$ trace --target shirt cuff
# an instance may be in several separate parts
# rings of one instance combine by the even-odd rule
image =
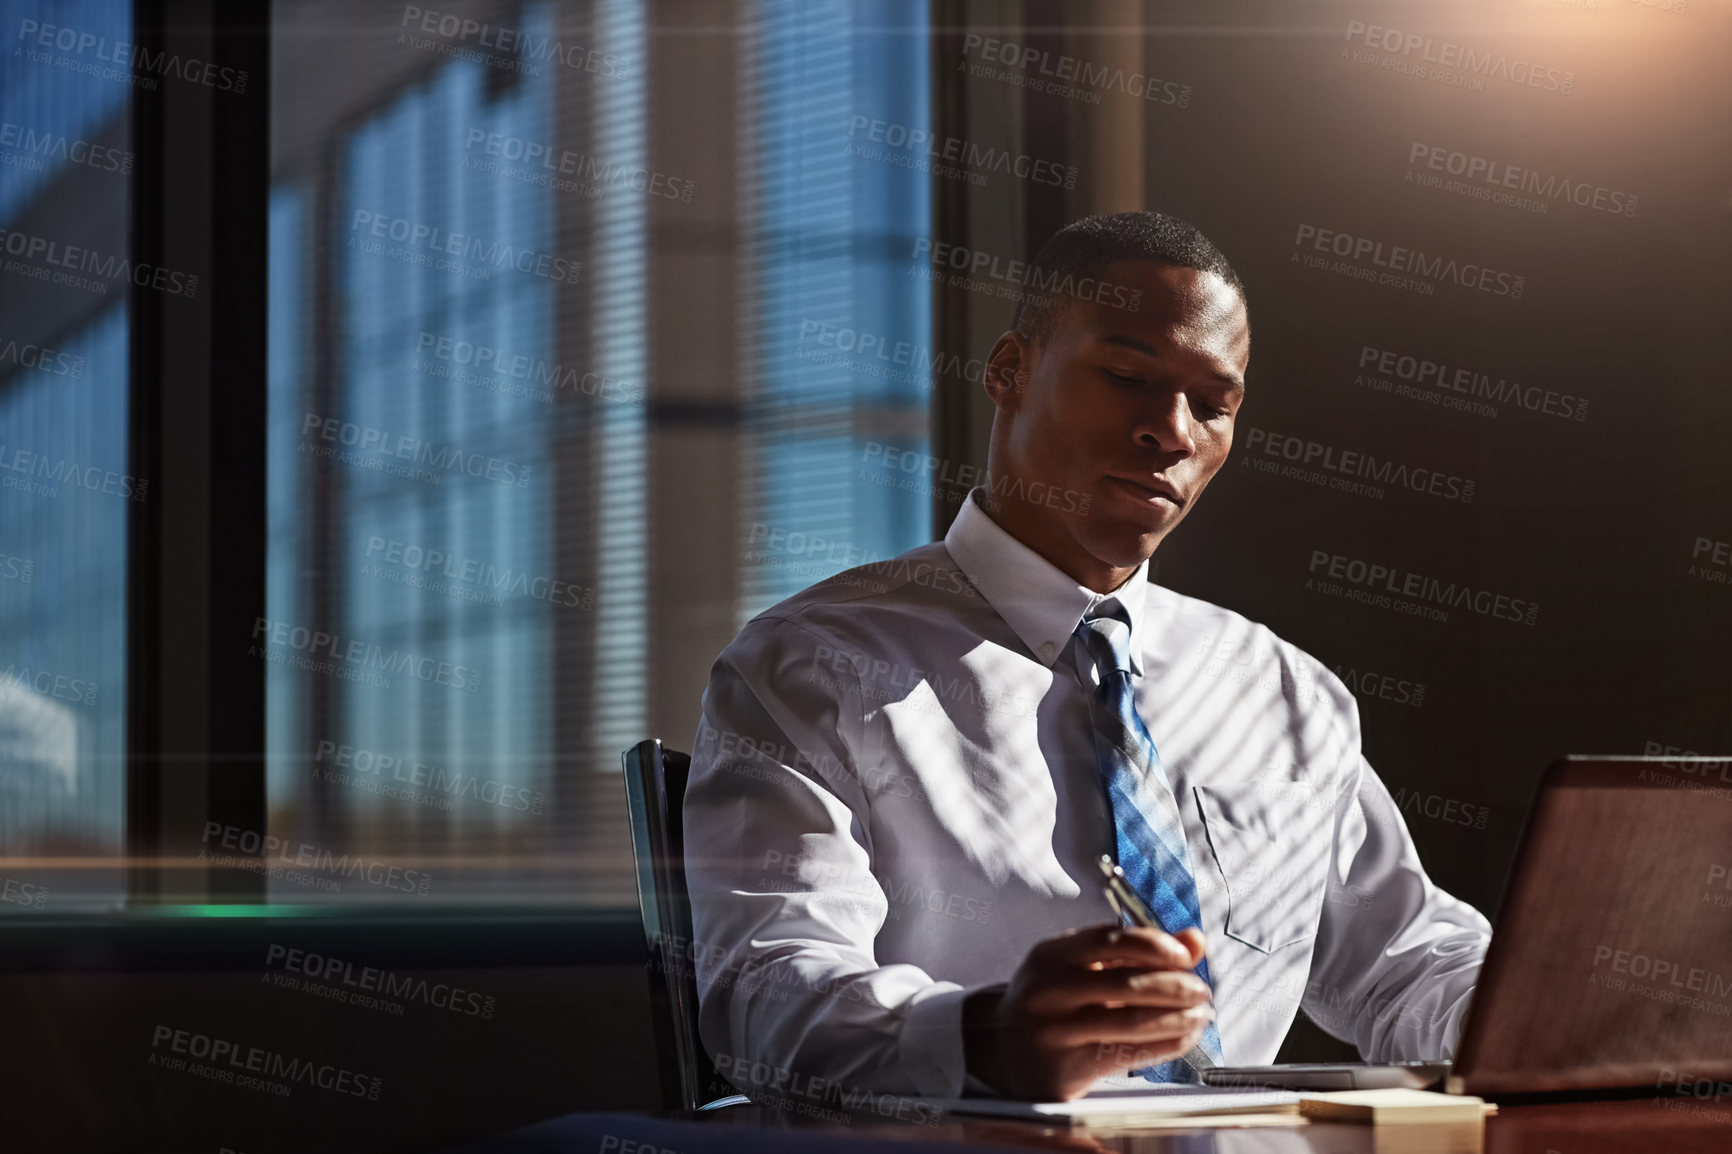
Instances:
[[[910,999],[899,1042],[899,1064],[912,1081],[916,1094],[927,1097],[952,1098],[961,1096],[966,1076],[961,1020],[963,1003],[972,991],[952,982],[938,981],[917,993]]]

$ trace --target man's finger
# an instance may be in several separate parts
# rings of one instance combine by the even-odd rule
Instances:
[[[1090,1007],[1077,1012],[1073,1017],[1079,1019],[1095,1041],[1108,1044],[1154,1044],[1181,1041],[1193,1033],[1200,1032],[1213,1017],[1213,1009],[1207,1005],[1180,1010],[1152,1007],[1129,1006],[1116,1008]]]
[[[1085,928],[1041,942],[1036,946],[1042,966],[1051,970],[1131,965],[1154,969],[1191,969],[1194,965],[1191,949],[1181,941],[1156,928],[1121,928],[1110,924]]]
[[[1123,1075],[1132,1070],[1181,1058],[1199,1044],[1203,1030],[1199,1028],[1188,1034],[1171,1040],[1143,1043],[1101,1043],[1096,1046],[1094,1054],[1096,1077],[1108,1074]]]
[[[1097,971],[1081,970],[1066,973],[1031,989],[1024,1000],[1029,1012],[1037,1017],[1062,1015],[1090,1005],[1122,1004],[1182,1009],[1209,1002],[1210,990],[1206,983],[1188,970],[1151,970],[1139,967],[1111,967]]]
[[[1191,962],[1189,968],[1194,968],[1203,958],[1206,954],[1206,939],[1200,929],[1194,928],[1188,928],[1174,935],[1176,941],[1187,948],[1191,954]]]
[[[1089,1005],[1063,1017],[1036,1021],[1030,1029],[1031,1041],[1043,1050],[1071,1050],[1086,1044],[1113,1045],[1117,1044],[1156,1045],[1163,1042],[1171,1044],[1201,1030],[1212,1016],[1212,1009],[1205,1005],[1178,1010],[1156,1007],[1127,1006],[1115,1008]]]

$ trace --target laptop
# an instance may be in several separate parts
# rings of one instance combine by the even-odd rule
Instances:
[[[1214,1068],[1200,1073],[1203,1084],[1315,1090],[1394,1087],[1435,1088],[1481,1096],[1578,1092],[1642,1087],[1671,1092],[1706,1085],[1732,1093],[1732,758],[1577,757],[1554,762],[1542,779],[1453,1063],[1378,1065],[1339,1063]]]

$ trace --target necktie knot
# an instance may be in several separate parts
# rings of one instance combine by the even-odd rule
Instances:
[[[1109,609],[1099,609],[1079,622],[1076,634],[1083,642],[1103,681],[1112,673],[1130,672],[1129,649],[1131,627],[1127,615],[1121,606]]]

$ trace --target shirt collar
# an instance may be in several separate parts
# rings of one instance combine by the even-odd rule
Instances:
[[[978,488],[969,493],[944,540],[951,557],[987,601],[1012,628],[1036,658],[1049,667],[1063,654],[1081,620],[1102,601],[1115,600],[1126,609],[1131,625],[1129,652],[1133,672],[1141,676],[1140,632],[1145,610],[1148,563],[1147,558],[1126,582],[1110,594],[1100,594],[1082,586],[1000,526],[975,501]]]

